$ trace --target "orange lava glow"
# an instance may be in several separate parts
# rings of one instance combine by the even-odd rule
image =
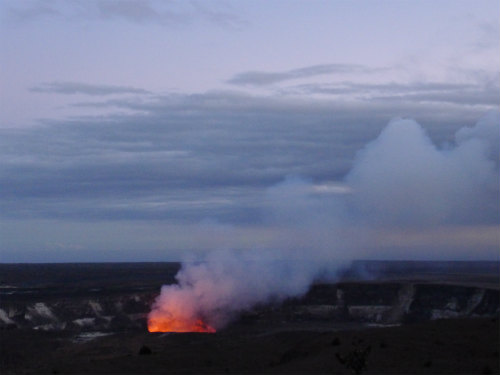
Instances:
[[[150,318],[148,321],[148,332],[190,332],[211,333],[215,333],[216,331],[214,328],[204,322],[200,318],[194,321],[181,319],[169,318]]]

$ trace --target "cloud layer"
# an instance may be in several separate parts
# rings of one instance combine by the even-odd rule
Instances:
[[[329,213],[347,205],[358,221],[375,217],[380,224],[394,225],[413,221],[412,231],[427,220],[431,224],[441,217],[454,217],[454,225],[497,225],[498,216],[490,204],[496,193],[486,189],[473,198],[469,196],[476,187],[469,181],[491,187],[491,167],[467,167],[465,160],[480,159],[482,150],[488,149],[486,158],[498,160],[498,148],[473,146],[481,139],[495,139],[495,132],[486,116],[475,128],[469,128],[485,111],[494,108],[491,98],[498,96],[498,87],[485,80],[474,83],[451,83],[435,82],[376,84],[345,81],[335,84],[336,93],[319,93],[324,86],[311,84],[277,88],[283,94],[253,95],[240,91],[214,91],[192,94],[169,93],[157,94],[129,86],[97,85],[72,82],[55,82],[34,86],[37,95],[59,94],[78,98],[73,105],[87,113],[102,110],[104,114],[67,118],[63,120],[42,120],[42,125],[28,128],[0,130],[2,194],[1,205],[5,226],[29,227],[32,221],[49,232],[40,233],[40,243],[69,243],[54,230],[40,221],[73,222],[94,231],[94,222],[106,223],[116,248],[133,243],[131,239],[121,241],[117,222],[131,230],[135,223],[160,222],[171,227],[173,235],[150,241],[151,255],[174,246],[203,249],[206,242],[214,249],[222,243],[245,248],[258,245],[260,236],[264,247],[281,246],[285,243],[306,246],[308,241],[327,244],[332,236],[319,224],[314,231],[295,230],[296,235],[269,218],[294,207],[279,206],[280,198],[269,199],[271,192],[290,176],[301,176],[321,196],[348,195],[353,189],[360,190],[358,199],[349,203],[349,199],[317,202],[316,209],[327,222],[333,217]],[[407,149],[427,155],[428,160],[414,159],[415,175],[408,182],[404,165],[410,161],[388,155],[376,165],[376,151],[359,151],[375,138],[393,154]],[[333,71],[331,64],[282,72],[282,84],[296,76],[308,76]],[[384,176],[386,165],[395,170],[393,187],[379,186],[376,179],[371,189],[364,186],[369,172]],[[390,119],[397,115],[414,117],[424,128],[409,122],[399,136],[390,126],[377,138]],[[228,232],[226,242],[198,223],[206,221],[240,228]],[[398,207],[412,187],[420,184],[413,203],[418,210],[411,214],[402,213]],[[377,241],[399,242],[399,234],[385,228]],[[108,246],[103,240],[100,246],[81,238],[75,245],[84,249]],[[437,187],[432,180],[449,171],[448,185]],[[433,208],[418,204],[434,195],[442,197]],[[198,246],[185,236],[188,231],[199,233]],[[17,246],[12,238],[11,245],[33,249],[35,245],[22,240]],[[433,167],[430,175],[417,174],[428,164]],[[467,207],[456,209],[454,201],[469,202]],[[392,188],[394,199],[386,201],[384,193]],[[341,237],[351,229],[333,230]],[[365,162],[358,162],[364,152],[369,154]],[[189,230],[172,229],[184,224]],[[421,101],[409,97],[419,94]],[[384,215],[377,214],[386,206]],[[458,171],[462,165],[470,169]],[[86,94],[91,101],[82,101]]]
[[[356,64],[325,64],[321,65],[315,65],[291,70],[284,72],[267,72],[255,71],[243,72],[236,75],[228,80],[228,83],[239,85],[249,85],[262,86],[269,85],[295,79],[315,77],[320,75],[333,74],[353,74],[372,73],[383,69],[368,68],[368,67]]]
[[[97,85],[75,82],[52,82],[48,83],[44,83],[38,86],[32,87],[30,91],[39,93],[72,94],[81,94],[95,96],[101,96],[117,94],[145,94],[149,93],[145,90],[132,87],[108,85]]]
[[[54,1],[50,3],[36,0],[15,5],[9,9],[11,15],[18,21],[31,21],[45,17],[60,19],[100,20],[104,21],[117,20],[139,25],[145,25],[149,24],[170,27],[189,24],[194,19],[199,18],[218,26],[235,30],[246,24],[242,17],[238,14],[227,4],[203,4],[196,2],[167,2],[151,0],[109,0],[105,1],[91,0],[80,0]]]

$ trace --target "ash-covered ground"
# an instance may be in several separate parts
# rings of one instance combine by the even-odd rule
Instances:
[[[474,374],[499,373],[499,264],[495,262],[395,262],[366,261],[354,263],[335,283],[318,283],[303,297],[258,306],[240,315],[228,327],[213,334],[179,333],[148,333],[145,319],[162,284],[175,283],[174,276],[180,265],[175,263],[59,264],[0,265],[0,369],[2,373],[240,373],[451,373]]]

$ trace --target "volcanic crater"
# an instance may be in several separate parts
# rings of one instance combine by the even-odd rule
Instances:
[[[38,265],[0,265],[2,277],[0,290],[1,364],[2,373],[36,372],[103,373],[133,372],[137,373],[166,371],[199,373],[212,372],[304,372],[374,373],[395,369],[399,372],[482,372],[498,373],[498,318],[500,311],[498,262],[368,262],[355,262],[336,282],[315,284],[304,296],[288,299],[281,303],[270,301],[238,314],[228,326],[216,332],[201,321],[199,326],[214,334],[188,333],[150,333],[147,328],[148,314],[162,284],[175,282],[174,276],[180,267],[177,263],[141,264]]]

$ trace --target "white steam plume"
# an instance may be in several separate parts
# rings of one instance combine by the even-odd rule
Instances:
[[[212,327],[221,328],[241,311],[261,303],[304,294],[314,280],[328,268],[333,271],[348,260],[361,257],[370,257],[370,245],[381,232],[402,231],[409,234],[413,231],[440,228],[449,236],[453,236],[453,226],[466,226],[474,233],[474,226],[488,225],[497,227],[500,221],[499,208],[499,136],[500,114],[494,111],[481,119],[475,127],[462,129],[456,133],[455,144],[440,148],[434,145],[422,127],[413,120],[399,119],[391,121],[378,137],[357,153],[351,170],[341,183],[317,186],[305,179],[291,177],[269,190],[266,197],[269,208],[268,225],[287,229],[275,236],[274,246],[277,251],[261,250],[252,252],[218,251],[210,253],[201,263],[185,262],[177,275],[178,284],[163,287],[150,315],[150,320],[182,314],[192,320],[202,317]]]
[[[231,251],[215,251],[208,254],[207,258],[203,262],[195,263],[184,263],[176,277],[179,284],[163,286],[150,317],[155,318],[164,315],[172,315],[172,305],[186,318],[193,321],[201,317],[208,324],[217,329],[222,327],[241,311],[246,310],[259,303],[274,301],[280,301],[290,296],[297,296],[306,293],[319,267],[296,261],[282,261],[280,254],[272,254],[268,251],[257,251],[257,254]]]

